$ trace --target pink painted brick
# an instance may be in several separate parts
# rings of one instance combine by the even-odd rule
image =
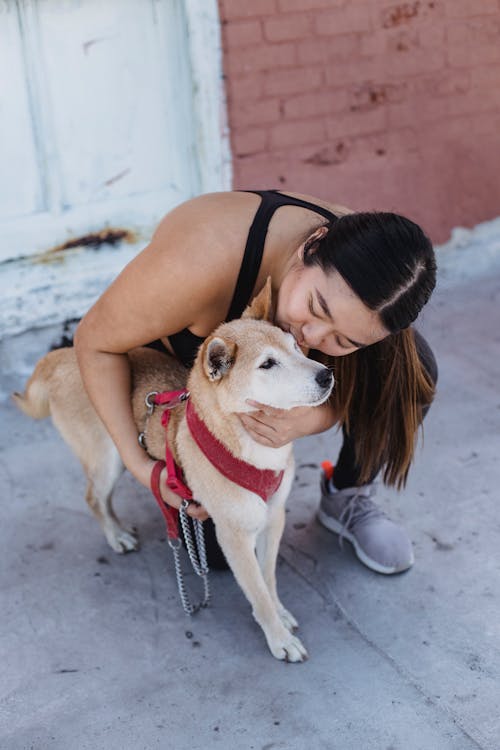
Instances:
[[[418,33],[418,38],[419,44],[423,49],[428,48],[443,48],[446,44],[446,30],[444,26],[439,26],[425,26],[420,29]]]
[[[278,7],[280,11],[288,12],[324,9],[330,9],[334,6],[342,7],[345,3],[345,0],[278,0]]]
[[[500,61],[500,42],[485,45],[474,45],[469,47],[463,46],[449,46],[447,51],[448,61],[451,66],[462,68],[485,64],[493,64]]]
[[[399,30],[395,33],[388,33],[386,39],[386,52],[397,54],[403,53],[412,54],[419,50],[431,49],[443,49],[446,45],[446,38],[445,27],[442,25],[435,25],[423,24],[417,29],[411,29]]]
[[[344,90],[333,92],[323,89],[314,93],[310,93],[297,96],[284,100],[284,114],[287,119],[302,119],[307,116],[314,117],[333,113],[346,110],[348,105],[348,93]]]
[[[325,138],[325,125],[323,121],[319,119],[310,119],[301,121],[282,123],[271,128],[270,134],[272,147],[282,148],[309,143],[313,143],[322,142]]]
[[[245,156],[260,152],[266,149],[268,141],[268,133],[266,129],[262,128],[253,128],[246,130],[238,131],[233,135],[234,151],[236,156]]]
[[[275,122],[280,119],[280,101],[277,99],[261,99],[261,100],[248,103],[242,103],[238,106],[231,108],[230,123],[231,127],[242,128],[251,125],[255,125]]]
[[[323,75],[320,67],[310,67],[308,68],[297,68],[292,70],[280,71],[269,71],[266,75],[264,83],[264,90],[267,95],[282,95],[307,92],[313,89],[319,88],[323,81]]]
[[[365,111],[392,103],[399,102],[405,99],[408,94],[408,83],[404,81],[393,83],[381,82],[371,82],[351,87],[349,93],[349,109],[353,111]]]
[[[241,102],[246,102],[259,99],[261,97],[263,89],[263,78],[264,74],[260,73],[252,73],[237,76],[233,75],[230,76],[227,84],[228,96],[231,105],[236,106]]]
[[[391,55],[386,62],[389,62],[388,71],[388,78],[403,78],[409,76],[416,76],[441,70],[445,67],[446,61],[446,54],[444,49],[440,48],[433,48],[429,49],[417,49],[409,53],[402,52]]]
[[[314,16],[315,31],[320,36],[326,35],[330,36],[338,34],[367,31],[372,28],[372,24],[368,7],[363,4],[350,3],[341,8],[323,12],[319,12]]]
[[[304,163],[313,167],[321,167],[323,168],[341,164],[345,162],[349,159],[351,154],[350,147],[350,139],[344,138],[333,141],[329,141],[325,144],[319,144],[295,147],[293,154],[294,158]]]
[[[478,135],[491,135],[497,138],[500,131],[500,110],[495,113],[479,114],[473,116],[468,127],[462,128],[462,138],[464,133],[471,132]],[[494,148],[496,153],[498,150],[498,143]]]
[[[481,89],[472,90],[459,97],[450,97],[448,101],[448,112],[451,117],[464,114],[472,114],[481,112],[498,111],[500,108],[500,88],[494,86],[486,95]]]
[[[307,65],[318,63],[322,63],[326,64],[332,61],[343,59],[348,60],[357,55],[359,51],[359,35],[351,34],[353,35],[344,34],[332,39],[316,38],[297,42],[297,53],[298,63]]]
[[[432,141],[433,144],[449,144],[457,141],[462,142],[469,140],[466,134],[475,132],[476,124],[483,122],[483,124],[490,115],[475,117],[477,116],[468,115],[456,116],[452,118],[444,118],[438,122],[432,122],[422,123],[420,130],[420,134],[423,141]]]
[[[295,46],[291,43],[284,43],[282,44],[264,44],[243,48],[232,54],[228,55],[228,68],[232,76],[243,73],[289,67],[295,63],[296,59]]]
[[[360,51],[361,55],[368,56],[382,55],[386,52],[390,39],[390,35],[385,31],[378,31],[360,34],[359,39]]]
[[[234,166],[234,187],[243,189],[256,188],[282,188],[286,183],[286,175],[288,171],[290,162],[290,157],[289,152],[281,153],[275,150],[271,150],[254,156],[250,159],[238,159]]]
[[[389,30],[402,27],[413,28],[417,27],[426,22],[429,24],[435,25],[443,19],[446,5],[454,2],[454,0],[411,0],[407,2],[394,3],[389,5],[383,4],[379,12],[378,24],[384,28]]]
[[[387,124],[387,117],[385,108],[380,108],[369,112],[357,113],[340,114],[330,118],[327,123],[327,134],[329,139],[332,138],[347,137],[352,135],[376,133],[384,130]]]
[[[434,239],[445,239],[451,225],[465,221],[470,225],[497,214],[500,185],[500,0],[294,0],[219,0],[222,18],[231,17],[223,30],[230,121],[233,141],[234,182],[236,187],[276,187],[325,197],[356,209],[373,208],[397,210],[421,222]],[[298,17],[310,18],[315,36],[309,37],[299,31]],[[293,41],[287,55],[264,49],[287,48],[280,34]],[[465,192],[460,188],[464,183],[471,187]],[[339,105],[338,113],[328,110]]]
[[[395,128],[404,128],[408,126],[412,126],[416,121],[418,114],[418,108],[414,100],[410,100],[409,102],[391,105],[387,107],[388,126],[390,129]]]
[[[458,21],[450,23],[447,28],[447,40],[449,45],[464,45],[468,47],[472,47],[493,44],[498,41],[500,30],[500,14],[496,17],[475,18],[464,21]]]
[[[412,152],[419,152],[420,146],[417,133],[415,129],[410,127],[372,135],[366,135],[355,137],[350,140],[350,148],[351,158],[357,159],[361,162],[368,158],[376,157],[386,160],[396,156],[406,155]]]
[[[312,20],[310,14],[304,13],[299,13],[295,14],[284,14],[264,20],[264,33],[266,38],[272,42],[277,42],[295,39],[302,39],[310,35],[312,30]]]
[[[405,2],[392,5],[383,9],[380,14],[381,25],[385,28],[392,28],[404,25],[408,25],[416,20],[419,15],[421,4],[418,0],[413,0],[413,2]]]
[[[260,20],[249,20],[247,21],[236,21],[226,24],[224,28],[224,39],[229,50],[237,52],[237,48],[253,45],[261,42],[263,38],[262,27]]]
[[[461,18],[477,16],[483,16],[489,14],[499,14],[499,9],[498,0],[471,0],[455,0],[444,3],[445,9],[445,13],[448,18]]]
[[[327,85],[335,87],[343,87],[355,84],[359,84],[385,78],[387,74],[387,70],[389,66],[385,59],[377,58],[369,60],[361,58],[355,58],[351,61],[347,62],[339,62],[326,68],[326,81]]]
[[[500,61],[500,15],[496,17],[475,18],[464,22],[451,23],[447,30],[448,59],[451,65],[464,67],[496,62]]]
[[[276,4],[275,0],[219,0],[220,13],[222,20],[230,20],[253,17],[259,17],[273,14],[276,10]]]
[[[432,75],[419,78],[414,80],[411,87],[412,94],[428,97],[459,96],[467,92],[471,86],[471,73],[467,70],[459,70],[447,68]]]
[[[449,116],[448,98],[444,97],[431,99],[423,97],[415,98],[406,103],[391,105],[387,108],[388,124],[388,128],[402,128],[415,125],[416,122],[420,124],[443,121],[446,122]]]
[[[470,80],[472,88],[496,88],[500,87],[500,64],[492,65],[473,67],[470,71]]]

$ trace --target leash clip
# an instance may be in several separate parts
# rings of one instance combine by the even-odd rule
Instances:
[[[186,490],[185,484],[176,476],[168,476],[166,479],[166,483],[169,488],[176,494],[184,494]]]
[[[178,405],[189,399],[190,395],[190,391],[183,391],[178,394],[171,400],[163,403],[166,410],[172,409]]]
[[[145,398],[145,404],[147,408],[147,413],[150,417],[153,413],[155,405],[155,400],[156,396],[160,393],[157,391],[152,391],[147,394]]]

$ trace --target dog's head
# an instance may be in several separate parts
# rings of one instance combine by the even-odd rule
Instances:
[[[246,309],[241,319],[222,324],[205,341],[199,351],[190,380],[194,390],[210,388],[216,395],[219,407],[226,412],[244,412],[253,410],[246,400],[252,400],[277,408],[287,409],[298,406],[318,405],[326,401],[332,391],[334,380],[331,371],[323,365],[307,358],[299,348],[292,334],[283,331],[272,323],[272,297],[270,277],[265,286]]]

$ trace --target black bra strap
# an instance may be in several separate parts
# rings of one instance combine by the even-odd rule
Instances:
[[[270,220],[276,208],[272,202],[265,200],[265,192],[249,191],[247,192],[255,192],[261,196],[261,202],[255,215],[249,231],[243,257],[228,314],[227,320],[232,320],[240,317],[250,300],[258,275],[263,255],[265,240]]]
[[[261,196],[261,201],[249,231],[242,261],[233,296],[228,313],[227,320],[239,318],[248,304],[252,295],[259,272],[264,250],[265,241],[270,221],[277,208],[287,205],[293,205],[305,208],[320,214],[330,221],[335,221],[337,217],[331,212],[324,208],[303,200],[286,195],[274,190],[265,191],[242,191],[254,193]]]

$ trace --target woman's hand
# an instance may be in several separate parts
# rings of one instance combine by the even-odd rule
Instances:
[[[183,500],[176,494],[170,490],[166,483],[167,477],[167,472],[166,467],[161,470],[159,481],[159,487],[162,500],[171,507],[179,509]],[[187,515],[195,519],[203,521],[210,517],[204,506],[192,500],[186,510]],[[148,468],[147,472],[149,478],[156,462],[150,458],[147,463]],[[142,480],[142,477],[138,477],[141,482],[144,486],[149,487],[148,481]]]
[[[167,475],[167,471],[165,467],[161,472],[159,480],[160,491],[163,501],[172,507],[179,509],[183,499],[170,490],[166,483]],[[186,510],[187,515],[195,519],[202,521],[206,520],[209,516],[209,515],[205,508],[200,504],[192,500]]]
[[[288,410],[278,409],[252,401],[248,400],[248,404],[255,407],[257,411],[239,414],[240,420],[247,431],[255,441],[263,445],[278,448],[291,442],[300,437],[324,431],[335,423],[334,413],[330,404],[326,403],[320,406],[310,406],[296,407]]]

